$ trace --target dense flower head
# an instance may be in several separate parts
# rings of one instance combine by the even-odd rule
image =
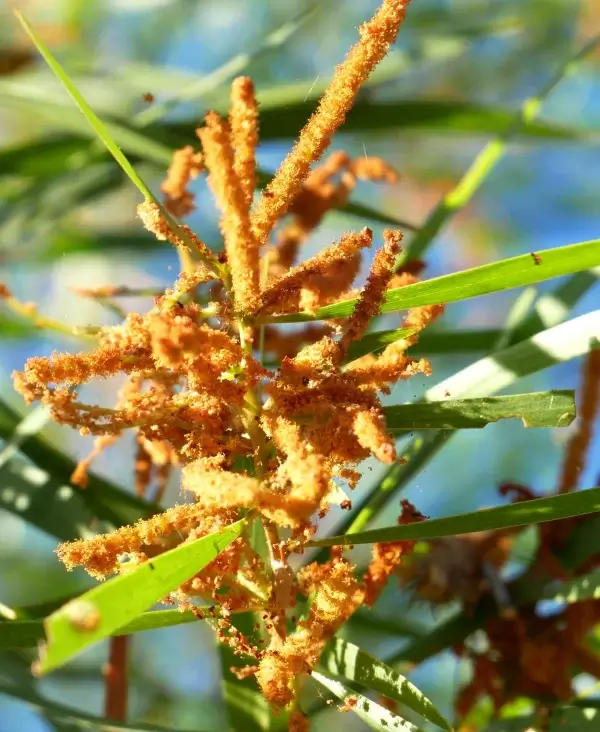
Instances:
[[[96,437],[91,455],[80,463],[72,479],[84,488],[91,461],[129,429],[135,433],[136,449],[132,464],[137,494],[146,495],[152,481],[157,482],[153,499],[159,499],[172,468],[181,468],[184,503],[111,533],[60,545],[58,555],[68,568],[83,566],[96,578],[124,571],[171,547],[221,529],[240,518],[262,523],[269,555],[259,552],[248,530],[208,566],[164,599],[195,610],[198,597],[220,608],[208,618],[220,638],[249,663],[238,674],[255,674],[260,690],[274,706],[290,707],[290,729],[307,730],[309,722],[297,706],[298,679],[314,668],[326,643],[361,604],[372,605],[413,544],[409,542],[376,545],[364,579],[337,549],[326,564],[313,563],[294,575],[287,559],[292,550],[300,552],[333,502],[348,508],[340,484],[351,490],[360,476],[359,464],[370,455],[389,465],[397,461],[395,441],[387,429],[380,396],[393,383],[431,370],[426,360],[413,360],[406,351],[417,341],[419,332],[442,313],[439,306],[417,308],[405,316],[413,334],[375,354],[352,361],[348,353],[379,313],[389,287],[415,281],[415,274],[394,275],[403,234],[386,230],[363,289],[354,289],[365,251],[376,244],[371,229],[348,233],[316,255],[296,264],[304,243],[330,210],[344,206],[359,180],[393,184],[399,176],[384,160],[336,152],[315,167],[350,108],[359,89],[396,37],[409,0],[384,0],[373,19],[360,28],[360,40],[340,67],[314,115],[300,134],[298,142],[254,207],[259,118],[253,83],[245,77],[233,80],[229,118],[210,112],[197,132],[201,151],[190,145],[176,151],[163,186],[165,210],[153,199],[140,204],[139,215],[147,229],[185,253],[183,270],[174,284],[157,297],[148,313],[128,315],[119,326],[101,328],[94,349],[79,354],[55,353],[48,358],[31,358],[14,383],[29,403],[37,399],[49,407],[55,420]],[[195,208],[189,182],[205,172],[219,210],[224,250],[216,256],[191,229],[169,218],[185,216]],[[279,314],[314,313],[320,306],[354,297],[356,304],[351,317],[290,332],[265,322]],[[121,374],[125,382],[112,408],[80,402],[78,389],[87,382]],[[244,636],[231,622],[231,613],[259,608],[269,641]],[[404,501],[401,522],[417,521],[423,517]],[[292,620],[291,613],[300,596],[307,609],[302,620]],[[281,358],[276,370],[267,364],[266,354]]]

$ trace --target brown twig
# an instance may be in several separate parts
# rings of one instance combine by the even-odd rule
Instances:
[[[129,636],[115,636],[110,639],[109,652],[109,659],[103,671],[105,679],[105,698],[104,715],[109,719],[117,721],[126,721],[127,713],[128,687],[128,646]]]

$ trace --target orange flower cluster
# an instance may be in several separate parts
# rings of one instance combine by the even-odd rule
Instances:
[[[250,79],[235,79],[228,121],[211,111],[197,134],[202,146],[201,154],[190,146],[176,152],[163,188],[169,212],[182,217],[194,206],[188,181],[205,169],[221,215],[224,254],[216,258],[189,227],[175,228],[153,200],[140,204],[139,215],[149,231],[200,258],[196,269],[188,268],[147,314],[129,314],[119,326],[102,328],[93,351],[30,359],[14,382],[27,401],[39,400],[49,407],[55,420],[97,437],[93,454],[79,465],[74,478],[84,486],[90,460],[130,428],[136,434],[135,485],[141,495],[155,479],[159,498],[172,466],[182,467],[182,486],[193,501],[112,533],[61,545],[57,553],[68,568],[83,566],[96,578],[123,571],[180,542],[190,542],[241,518],[262,522],[269,555],[259,552],[248,530],[208,566],[166,599],[192,609],[198,596],[220,607],[210,619],[220,638],[251,663],[243,673],[255,674],[262,692],[273,705],[291,708],[292,729],[307,729],[307,720],[296,706],[299,677],[313,669],[326,643],[361,603],[372,605],[412,543],[377,545],[366,577],[360,582],[353,567],[337,551],[325,565],[312,564],[294,576],[287,559],[291,550],[300,551],[331,503],[338,501],[340,482],[353,487],[360,475],[356,466],[371,455],[388,464],[396,460],[395,440],[387,430],[379,394],[399,379],[430,371],[427,361],[413,361],[406,353],[420,331],[441,313],[441,307],[418,308],[405,318],[415,334],[386,348],[381,355],[348,362],[350,346],[361,339],[381,307],[400,252],[401,232],[386,231],[352,315],[332,328],[307,327],[296,342],[308,344],[295,351],[290,335],[283,333],[286,353],[277,372],[264,367],[256,337],[264,320],[275,314],[312,310],[331,301],[350,297],[364,249],[372,246],[372,231],[349,233],[317,255],[293,267],[298,248],[331,208],[343,205],[359,179],[394,182],[397,174],[379,158],[355,160],[339,152],[309,174],[345,117],[362,83],[388,50],[402,24],[408,0],[384,0],[373,19],[360,29],[361,39],[351,51],[293,149],[253,209],[259,113]],[[114,408],[83,404],[77,388],[93,379],[124,375],[126,381]],[[230,622],[232,612],[261,609],[263,636],[245,638]],[[306,619],[294,624],[290,613],[299,594],[309,599]],[[292,215],[279,232],[274,248],[265,250],[272,227],[287,214]],[[405,502],[401,522],[420,520],[420,514]],[[211,303],[200,305],[200,287],[210,282]],[[266,339],[276,352],[277,335],[271,328]],[[415,276],[403,274],[402,285]]]

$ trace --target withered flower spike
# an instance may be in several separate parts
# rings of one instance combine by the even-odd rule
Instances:
[[[405,16],[410,0],[384,0],[373,17],[360,27],[360,40],[350,51],[344,61],[337,69],[315,112],[301,132],[298,141],[281,165],[273,179],[259,200],[252,217],[253,232],[259,246],[264,245],[274,225],[289,209],[299,192],[312,164],[320,158],[329,145],[334,134],[343,124],[361,87],[378,64],[385,56],[397,36]]]

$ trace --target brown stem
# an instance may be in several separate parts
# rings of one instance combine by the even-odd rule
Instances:
[[[109,659],[104,669],[105,685],[105,702],[104,715],[109,719],[117,721],[126,721],[127,713],[128,685],[128,647],[129,635],[111,637],[109,648]]]

